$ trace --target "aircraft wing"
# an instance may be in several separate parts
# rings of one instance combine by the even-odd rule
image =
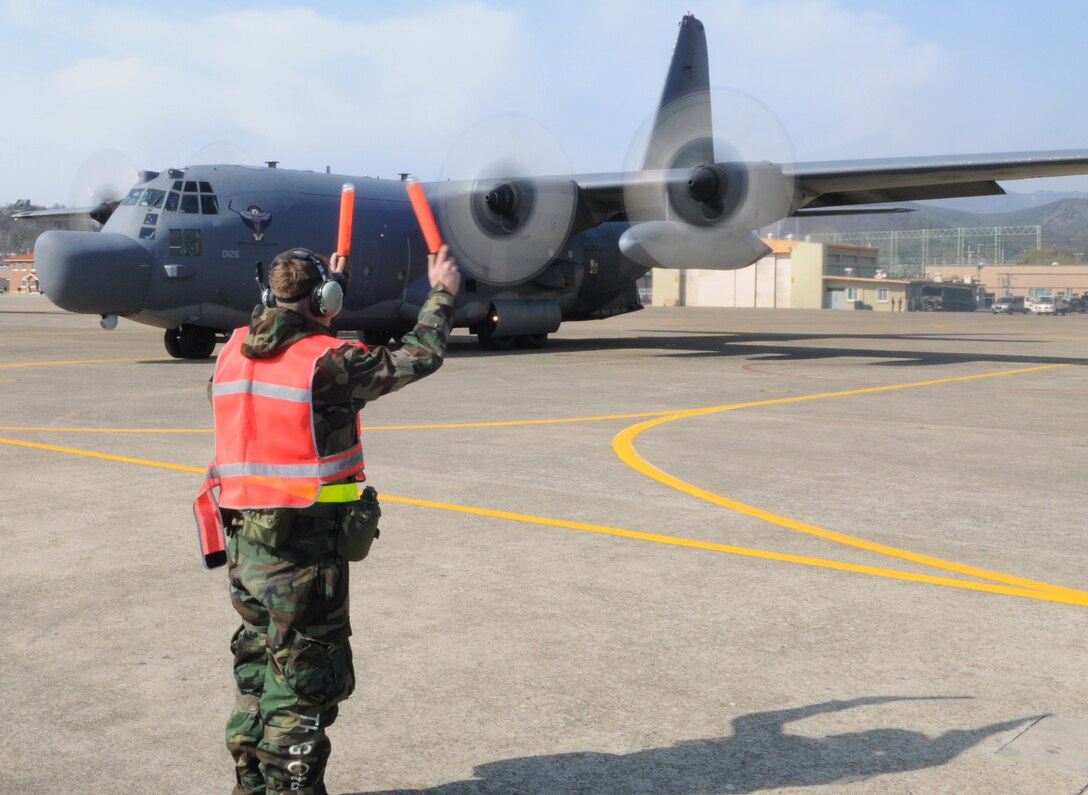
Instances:
[[[1044,152],[1029,152],[778,164],[784,176],[793,180],[796,196],[793,212],[800,215],[827,214],[827,208],[849,208],[857,205],[1005,194],[997,180],[1007,180],[1088,174],[1088,150],[1064,150]],[[576,177],[580,198],[575,231],[606,221],[631,220],[625,207],[625,189],[638,182],[653,181],[682,185],[690,175],[689,169],[673,169],[668,171],[580,175]],[[873,209],[857,209],[858,213],[878,212]]]
[[[1088,150],[1066,150],[1061,151],[925,157],[787,164],[782,167],[783,174],[794,179],[798,197],[797,209],[835,207],[863,204],[1005,194],[997,180],[1004,180],[1088,174]]]
[[[56,221],[85,220],[89,218],[89,213],[92,208],[61,208],[57,209],[48,209],[24,211],[12,214],[12,217],[16,219],[46,219]]]
[[[53,221],[79,221],[94,220],[104,224],[119,202],[104,202],[94,206],[73,208],[61,208],[24,211],[12,214],[13,219],[43,219]]]

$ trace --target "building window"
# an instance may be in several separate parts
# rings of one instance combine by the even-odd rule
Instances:
[[[881,287],[883,288],[877,288],[877,302],[887,302],[889,298],[889,292],[888,288]]]
[[[856,300],[860,300],[860,289],[855,287],[846,287],[846,298],[851,301]]]

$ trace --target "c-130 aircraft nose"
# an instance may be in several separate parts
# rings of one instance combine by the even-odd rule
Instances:
[[[147,292],[151,268],[151,255],[136,241],[122,234],[103,232],[80,232],[51,230],[39,235],[34,250],[36,267],[42,290],[51,301],[62,309],[78,313],[115,314],[125,315],[139,311]]]

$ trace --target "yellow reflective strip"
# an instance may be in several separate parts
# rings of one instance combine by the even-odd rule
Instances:
[[[345,484],[330,484],[322,486],[316,501],[320,503],[336,503],[353,502],[359,499],[359,485],[356,483],[349,483]]]

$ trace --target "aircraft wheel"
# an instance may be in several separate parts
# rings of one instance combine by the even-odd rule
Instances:
[[[164,344],[167,354],[173,358],[183,358],[179,329],[167,329],[164,334]]]
[[[216,342],[215,332],[211,329],[203,327],[188,325],[182,325],[180,333],[180,349],[183,357],[189,359],[204,359],[209,357],[213,352]]]
[[[498,351],[505,351],[511,349],[515,342],[515,336],[504,336],[494,335],[490,329],[485,329],[477,332],[477,337],[479,345],[485,350]]]
[[[548,333],[540,333],[536,334],[518,335],[515,339],[515,343],[519,348],[528,349],[539,349],[545,345],[548,337]]]

